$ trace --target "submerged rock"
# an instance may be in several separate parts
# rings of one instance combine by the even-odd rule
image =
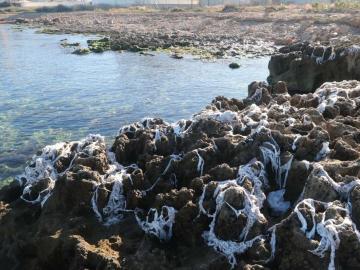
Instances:
[[[229,68],[233,69],[237,69],[240,68],[240,65],[237,63],[234,62],[229,64]]]
[[[72,53],[72,54],[79,55],[85,55],[90,53],[91,51],[87,48],[77,48],[79,49],[75,49]]]
[[[65,39],[61,40],[61,41],[60,45],[65,48],[70,47],[79,47],[80,45],[80,43],[78,42],[69,43],[67,40],[68,39]]]
[[[360,102],[360,82],[354,81],[324,83],[314,93],[289,95],[286,83],[280,81],[273,85],[262,82],[254,82],[249,86],[247,98],[240,100],[218,97],[208,106],[190,119],[171,123],[155,118],[148,118],[121,128],[110,148],[106,147],[104,137],[92,134],[80,141],[59,143],[46,147],[34,156],[23,174],[14,182],[0,190],[0,261],[4,269],[38,269],[247,269],[360,269],[359,205],[360,197],[359,162],[360,122],[358,109]]]
[[[177,59],[183,59],[184,57],[182,55],[175,53],[171,55],[172,58]]]
[[[111,49],[111,46],[110,39],[106,37],[103,37],[105,38],[94,40],[87,40],[88,48],[91,52],[100,53]]]

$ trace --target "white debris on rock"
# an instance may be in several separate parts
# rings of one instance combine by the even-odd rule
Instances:
[[[339,246],[340,242],[339,233],[352,228],[358,239],[360,242],[360,234],[351,218],[351,212],[350,193],[355,187],[360,185],[360,181],[359,178],[348,183],[339,183],[334,181],[325,170],[320,163],[313,163],[313,169],[309,177],[317,176],[319,180],[327,183],[338,193],[340,198],[344,201],[345,206],[340,206],[338,201],[326,203],[309,198],[304,199],[297,204],[294,209],[294,213],[296,213],[301,225],[301,229],[305,234],[308,239],[313,239],[317,233],[321,239],[319,245],[315,250],[311,250],[312,253],[322,258],[328,250],[330,253],[330,260],[328,268],[330,270],[335,270],[335,253]],[[344,214],[341,219],[327,218],[326,211],[329,209],[334,209],[339,211]],[[312,228],[308,228],[308,224],[306,219],[300,210],[300,206],[307,209],[311,215]],[[320,205],[325,209],[323,213],[316,213],[317,208],[315,204]],[[321,220],[318,222],[320,214]]]
[[[292,154],[289,159],[285,164],[281,165],[280,154],[280,149],[278,145],[275,140],[271,137],[272,141],[270,142],[264,142],[260,148],[264,161],[264,165],[270,164],[275,174],[275,180],[277,184],[277,185],[280,189],[284,189],[286,186],[287,179],[288,173],[290,169],[293,158]]]
[[[101,222],[105,225],[112,225],[122,221],[124,212],[134,212],[131,210],[126,209],[126,200],[125,195],[123,189],[123,181],[125,177],[131,179],[131,175],[127,171],[129,168],[136,169],[139,167],[135,164],[125,167],[118,163],[115,158],[115,154],[111,152],[108,152],[109,160],[111,162],[110,169],[107,171],[105,176],[103,176],[101,184],[112,183],[113,185],[112,190],[109,197],[107,205],[100,211],[97,206],[98,190],[100,184],[97,186],[92,198],[92,208],[98,219]],[[170,155],[170,159],[166,167],[162,173],[157,179],[152,186],[148,189],[143,191],[144,193],[151,192],[161,179],[161,177],[167,174],[171,166],[174,161],[178,161],[182,159],[182,155],[174,155]]]
[[[291,148],[294,152],[297,148],[296,144],[298,140],[302,137],[300,134],[295,134],[295,137]]]
[[[292,126],[296,123],[296,119],[292,117],[290,117],[286,119],[285,122],[286,125],[291,127]]]
[[[182,119],[183,120],[180,120],[176,122],[171,124],[172,130],[173,128],[173,133],[175,134],[175,138],[178,137],[179,137],[183,136],[186,130],[185,131],[186,125],[186,120]]]
[[[101,176],[101,183],[98,183],[93,194],[92,201],[91,199],[92,208],[99,221],[103,223],[108,226],[115,224],[122,220],[124,212],[127,212],[126,207],[126,200],[123,188],[123,181],[125,177],[131,179],[131,175],[126,171],[129,169],[136,169],[137,165],[135,164],[125,167],[120,164],[116,161],[115,154],[109,151],[107,154],[110,164],[106,174]],[[97,205],[98,199],[98,192],[100,185],[105,186],[105,184],[112,184],[112,189],[107,203],[105,207],[101,210],[99,210]]]
[[[302,118],[302,121],[304,125],[309,125],[313,123],[312,119],[311,118],[308,114],[304,114]]]
[[[159,216],[159,212],[157,209],[153,208],[150,209],[144,221],[139,217],[139,213],[135,211],[135,216],[137,221],[139,225],[145,233],[156,236],[159,240],[163,241],[167,241],[171,239],[172,235],[172,228],[175,221],[175,215],[177,211],[172,207],[167,206],[163,206]]]
[[[271,209],[272,209],[275,214],[282,214],[286,212],[290,207],[290,202],[286,201],[284,201],[284,195],[286,190],[285,189],[281,189],[269,193],[267,197],[267,200]]]
[[[338,202],[325,203],[311,199],[305,199],[296,206],[294,210],[301,224],[301,231],[303,231],[308,239],[314,239],[316,233],[320,238],[320,242],[316,249],[308,251],[322,258],[324,257],[326,252],[330,251],[330,261],[328,266],[328,270],[335,270],[335,261],[336,251],[340,244],[340,240],[339,233],[352,228],[357,236],[359,235],[355,225],[351,219],[350,213],[347,207],[339,206]],[[306,219],[300,209],[300,204],[307,209],[311,215],[312,228],[308,228],[308,224]],[[328,208],[342,213],[341,217],[337,219],[335,218],[329,218],[327,214]],[[315,204],[322,205],[325,209],[323,213],[316,212]]]
[[[263,107],[260,108],[257,104],[252,104],[241,112],[228,111],[230,110],[207,109],[202,111],[198,114],[194,115],[192,119],[193,123],[195,123],[202,119],[211,119],[227,124],[232,128],[236,125],[241,126],[241,130],[245,131],[246,127],[250,128],[252,134],[259,132],[264,127],[268,126],[268,117],[267,115],[268,109]],[[285,106],[281,106],[283,110],[285,110]],[[228,135],[233,135],[231,131]],[[281,107],[275,104],[271,105]],[[187,130],[190,130],[190,126]]]
[[[350,46],[345,49],[341,54],[342,56],[347,55],[351,56],[355,56],[359,55],[360,51],[360,46],[354,44]]]
[[[257,200],[256,201],[256,205],[260,208],[264,207],[263,206],[263,202],[265,201],[266,197],[263,191],[263,188],[267,188],[268,186],[268,179],[267,179],[265,170],[264,165],[260,162],[255,159],[251,161],[248,164],[240,166],[238,172],[237,177],[237,181],[239,185],[243,185],[243,184],[245,180],[246,179],[251,181],[253,185],[253,189],[252,193],[256,196]]]
[[[324,142],[322,143],[322,147],[321,149],[317,154],[315,158],[316,161],[319,161],[323,159],[330,153],[329,142]]]
[[[360,89],[360,83],[356,81],[344,81],[340,82],[327,82],[322,85],[315,91],[314,95],[318,97],[319,103],[317,108],[320,113],[324,113],[326,106],[333,106],[337,101],[341,97],[345,98],[351,101],[353,108],[356,108],[356,101],[350,98],[350,94],[354,92],[358,92]]]
[[[201,177],[203,174],[204,166],[204,162],[205,164],[204,160],[199,153],[198,150],[195,150],[196,155],[197,153],[198,159],[197,170],[200,174]]]
[[[325,59],[325,54],[328,48],[324,46],[321,46],[323,52],[322,56],[318,56],[318,57],[314,55],[314,51],[319,47],[314,47],[311,56],[312,59],[315,59],[316,64],[320,65],[326,63],[324,62],[332,61],[336,59],[336,53],[333,46],[332,48],[331,46],[331,52],[328,58],[329,59]]]
[[[313,165],[313,169],[309,176],[310,177],[315,176],[319,177],[320,181],[322,181],[326,182],[331,186],[333,187],[335,191],[339,194],[342,199],[347,200],[348,200],[349,194],[353,189],[355,187],[359,185],[360,185],[360,181],[359,179],[351,181],[352,182],[346,183],[339,183],[334,181],[325,170],[322,165],[318,163],[314,163]]]
[[[255,101],[256,103],[261,101],[262,95],[262,88],[257,88],[254,93],[250,98],[251,99]]]
[[[156,179],[154,183],[151,187],[144,191],[145,193],[150,191],[153,190],[158,183],[161,179],[161,178],[167,174],[173,162],[177,161],[181,161],[183,157],[183,155],[181,154],[172,154],[171,156],[170,154],[170,159],[167,165],[161,175]],[[175,177],[176,179],[176,174]]]
[[[80,141],[76,141],[68,143],[64,142],[44,147],[39,155],[34,155],[29,166],[26,167],[24,173],[16,178],[24,187],[23,193],[21,197],[24,201],[31,203],[41,203],[41,206],[51,196],[51,192],[55,185],[55,181],[66,172],[71,169],[74,160],[80,153],[88,156],[92,156],[96,150],[105,149],[105,144],[104,137],[97,135],[91,135]],[[48,187],[40,192],[38,196],[34,201],[26,198],[31,192],[33,186],[40,181],[48,178]],[[70,158],[72,154],[73,156],[68,168],[67,168],[61,173],[58,172],[55,167],[56,162],[61,158]]]
[[[266,174],[264,170],[264,165],[259,161],[253,160],[246,165],[240,166],[237,178],[233,180],[229,180],[217,183],[217,187],[214,192],[213,197],[216,203],[216,208],[214,213],[209,213],[203,206],[207,185],[204,188],[199,200],[199,208],[201,213],[207,215],[211,220],[209,227],[209,231],[204,231],[203,236],[208,246],[212,247],[217,251],[226,256],[232,267],[233,267],[237,264],[235,255],[244,253],[248,249],[257,241],[264,241],[267,237],[263,235],[260,235],[250,240],[246,239],[249,233],[256,221],[264,220],[265,218],[260,210],[266,197],[262,190],[262,188],[267,186]],[[237,217],[241,214],[245,215],[247,218],[246,224],[239,236],[238,241],[227,241],[220,239],[216,236],[215,230],[216,220],[221,209],[225,204],[234,212]],[[244,209],[236,209],[224,199],[225,191],[230,188],[237,188],[244,196]],[[253,187],[251,191],[249,191],[242,186],[246,178],[253,183]],[[271,240],[271,247],[274,249],[276,241],[275,229],[272,227]],[[272,249],[272,254],[270,259],[273,257],[274,251]]]

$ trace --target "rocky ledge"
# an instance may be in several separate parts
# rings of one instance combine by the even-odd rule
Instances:
[[[272,86],[257,82],[250,84],[248,98],[241,100],[217,97],[210,105],[190,119],[170,124],[160,119],[147,119],[121,128],[112,146],[108,149],[101,135],[90,135],[81,141],[60,143],[46,147],[34,156],[22,176],[0,191],[0,259],[2,269],[290,269],[360,269],[360,263],[360,195],[359,164],[360,120],[359,115],[360,93],[360,81],[345,81],[334,83],[325,83],[312,94],[289,96],[285,83],[279,82]]]
[[[300,88],[302,93],[306,93],[313,92],[325,82],[348,80],[355,79],[360,81],[360,45],[348,44],[344,41],[335,46],[323,46],[306,43],[300,43],[282,47],[276,55],[272,56],[269,65],[270,75],[268,79],[268,83],[274,83],[278,81],[287,81],[289,93],[299,93]]]

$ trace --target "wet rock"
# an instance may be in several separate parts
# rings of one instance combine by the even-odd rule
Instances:
[[[234,62],[229,64],[229,68],[233,69],[237,69],[240,68],[240,65],[237,63]]]
[[[62,40],[60,44],[61,46],[65,48],[70,47],[79,47],[80,45],[80,43],[79,42],[75,42],[71,43],[67,42],[67,39],[63,40]]]
[[[29,19],[23,18],[17,18],[15,21],[15,23],[20,24],[26,24],[30,22]]]
[[[90,53],[91,51],[87,48],[77,48],[79,49],[75,49],[72,53],[72,54],[79,55],[86,55]]]
[[[172,54],[171,57],[175,59],[183,59],[184,57],[182,55],[176,54]]]

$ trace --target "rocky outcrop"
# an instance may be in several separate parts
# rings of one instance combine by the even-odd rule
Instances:
[[[311,45],[307,43],[301,43],[284,47],[279,50],[279,54],[272,56],[269,65],[270,75],[267,80],[271,84],[281,81],[285,81],[288,85],[289,92],[306,93],[313,92],[325,82],[348,80],[360,80],[360,47],[356,45],[337,47]]]
[[[313,93],[289,96],[285,82],[280,82],[270,86],[262,82],[254,82],[249,87],[249,96],[243,100],[216,97],[208,107],[190,119],[170,124],[160,119],[148,118],[121,128],[112,145],[109,149],[100,135],[90,135],[81,141],[60,143],[46,147],[34,156],[23,174],[14,182],[0,191],[0,258],[2,269],[256,269],[360,269],[359,207],[360,203],[359,157],[360,125],[359,115],[360,83],[356,81],[344,81],[337,83],[325,83]]]

